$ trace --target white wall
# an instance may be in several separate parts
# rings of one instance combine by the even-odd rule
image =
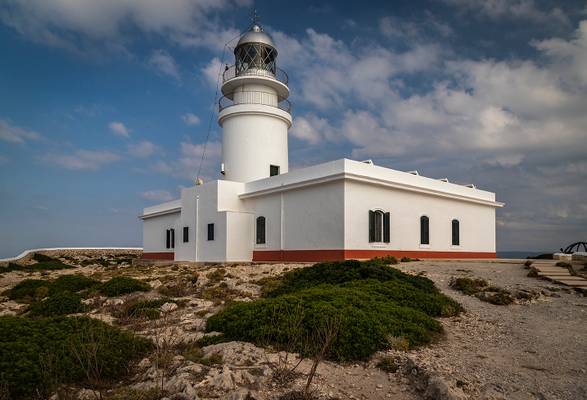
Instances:
[[[254,241],[254,215],[251,213],[235,212],[225,212],[227,225],[226,237],[226,261],[234,262],[241,261],[251,261]]]
[[[495,207],[410,192],[357,182],[347,181],[345,185],[345,248],[350,249],[435,251],[456,251],[495,252]],[[368,213],[369,209],[380,209],[391,212],[391,242],[387,244],[374,244],[368,242]],[[429,219],[430,246],[420,245],[420,215],[427,215]],[[458,219],[460,223],[460,247],[451,246],[452,235],[451,224],[452,219]]]
[[[175,229],[175,243],[177,247],[181,234],[178,229],[180,217],[179,211],[174,213],[144,219],[143,224],[143,247],[145,253],[152,252],[173,252],[173,249],[166,249],[166,229]]]
[[[254,220],[259,216],[264,216],[266,220],[266,245],[254,245],[256,250],[291,250],[326,249],[342,249],[344,244],[344,188],[343,181],[338,181],[269,195],[246,200],[254,214]],[[254,233],[255,227],[254,223],[251,228]],[[283,227],[281,222],[283,217]],[[255,241],[256,236],[252,236]]]

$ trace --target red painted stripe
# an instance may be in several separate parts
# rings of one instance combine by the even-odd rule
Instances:
[[[497,257],[495,252],[430,251],[410,251],[388,250],[375,250],[371,249],[363,250],[275,250],[253,251],[253,261],[279,261],[302,262],[325,261],[335,261],[349,259],[367,259],[391,255],[399,258],[404,257],[430,259],[438,259],[442,258],[453,259],[467,259],[488,258],[493,259]]]
[[[172,252],[144,252],[141,258],[143,259],[158,260],[174,260],[174,253]]]

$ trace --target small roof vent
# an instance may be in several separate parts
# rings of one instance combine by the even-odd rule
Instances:
[[[374,165],[373,161],[371,160],[373,159],[369,159],[361,161],[363,163],[369,164],[370,165]]]
[[[449,182],[448,178],[441,178],[440,181],[444,182],[449,183]]]
[[[475,184],[472,183],[470,184],[463,185],[469,188],[475,189],[477,188]]]
[[[413,171],[408,171],[407,173],[418,176],[420,175],[418,171],[416,170],[411,170]]]

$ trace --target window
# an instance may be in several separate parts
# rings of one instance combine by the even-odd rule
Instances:
[[[429,218],[426,216],[421,216],[420,219],[420,244],[429,245]]]
[[[459,220],[453,218],[452,223],[452,245],[455,246],[459,246],[460,244],[460,224]]]
[[[168,228],[166,231],[166,247],[167,249],[171,248],[171,232]]]
[[[280,174],[280,167],[276,165],[270,165],[270,176],[275,176]]]
[[[390,243],[390,213],[379,210],[369,210],[369,242],[381,242]]]
[[[171,248],[174,248],[175,246],[175,231],[174,229],[170,229],[171,237]]]
[[[215,224],[211,223],[207,225],[207,240],[209,241],[213,241],[214,239],[214,225]]]
[[[256,244],[265,244],[266,242],[266,221],[265,217],[261,216],[258,216],[256,220]]]
[[[183,242],[185,243],[189,242],[189,227],[185,226],[187,227],[183,227]]]

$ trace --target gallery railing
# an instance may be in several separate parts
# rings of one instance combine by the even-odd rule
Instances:
[[[279,98],[276,94],[259,91],[238,91],[233,93],[230,97],[224,96],[219,99],[219,112],[229,107],[241,104],[258,104],[270,106],[278,108],[291,114],[291,103],[286,99]]]

